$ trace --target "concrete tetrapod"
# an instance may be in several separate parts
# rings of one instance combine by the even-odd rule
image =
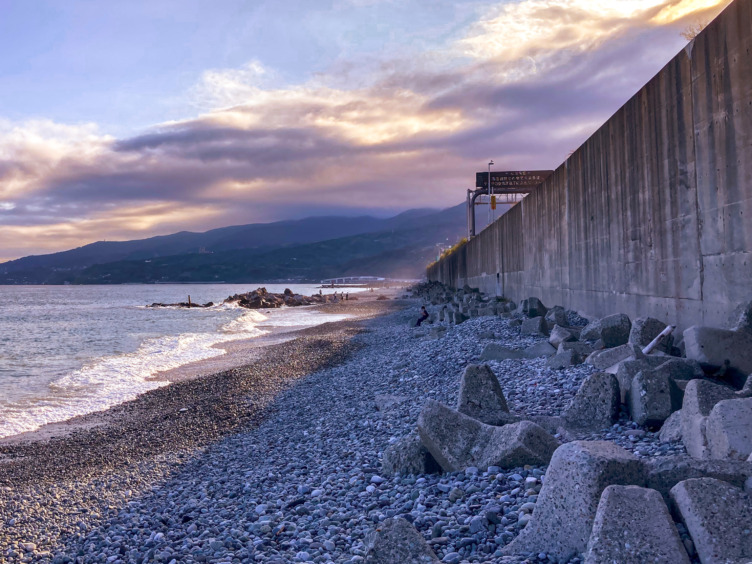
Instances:
[[[535,506],[532,518],[516,539],[503,549],[504,554],[536,553],[544,552],[551,558],[565,561],[586,550],[602,492],[608,485],[643,485],[645,481],[645,469],[640,460],[624,449],[610,442],[602,441],[575,441],[561,446],[555,452],[545,476],[545,481]]]
[[[558,441],[541,427],[529,421],[523,421],[499,427],[488,425],[441,404],[434,400],[429,400],[422,410],[418,420],[418,431],[423,444],[444,470],[451,472],[461,471],[468,467],[486,468],[490,466],[498,466],[504,468],[512,468],[527,465],[546,465],[558,446]]]
[[[736,331],[700,326],[693,326],[683,331],[686,354],[687,358],[697,360],[701,365],[718,368],[723,365],[725,360],[729,360],[731,368],[737,369],[746,375],[752,372],[752,333],[745,331]]]
[[[597,373],[586,377],[564,414],[566,421],[573,425],[587,427],[608,427],[617,420],[619,411],[620,395],[618,381],[613,374]]]
[[[366,541],[367,552],[365,559],[365,564],[431,564],[440,562],[435,554],[422,536],[411,523],[401,518],[386,519],[371,535]]]
[[[703,380],[696,379],[690,381],[686,386],[681,412],[682,440],[688,453],[695,458],[710,458],[706,437],[706,425],[707,417],[718,402],[727,399],[731,399],[735,397],[734,391],[726,386]]]
[[[746,460],[752,453],[752,397],[719,401],[712,409],[706,423],[706,437],[710,457],[714,459],[725,459]]]
[[[666,505],[660,493],[651,489],[634,486],[611,485],[607,487],[601,496],[584,560],[585,564],[611,564],[615,562],[622,564],[689,564],[689,558]]]
[[[423,445],[417,432],[412,432],[397,442],[386,448],[382,460],[382,468],[385,474],[391,475],[396,473],[407,474],[420,474],[439,473],[441,469],[439,465],[428,451]]]
[[[671,489],[671,497],[693,541],[702,564],[746,564],[752,561],[752,498],[742,490],[722,481],[711,478],[697,478],[683,481]]]
[[[478,365],[470,364],[465,369],[461,378],[457,410],[462,413],[489,425],[502,425],[511,422],[509,411],[503,392],[496,376],[488,365]]]

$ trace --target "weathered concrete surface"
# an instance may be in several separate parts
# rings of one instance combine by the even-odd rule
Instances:
[[[742,490],[722,481],[711,478],[699,478],[683,481],[671,489],[671,496],[692,539],[702,564],[743,564],[752,561],[752,498]]]
[[[650,316],[683,329],[696,324],[725,327],[738,304],[749,301],[752,276],[752,136],[752,33],[752,0],[736,0],[561,165],[548,180],[461,249],[428,269],[428,278],[459,288],[466,282],[496,296],[498,274],[500,293],[518,301],[534,292],[544,303],[561,304],[594,319],[621,311],[633,318]]]
[[[668,325],[661,321],[651,317],[643,317],[633,320],[628,342],[643,348],[652,342]],[[674,339],[668,338],[661,341],[656,349],[667,353],[670,352],[672,340]]]
[[[730,361],[730,367],[738,370],[746,374],[752,373],[752,334],[745,331],[734,331],[709,327],[693,326],[684,331],[684,340],[687,358],[694,359],[702,365],[718,368],[722,366],[726,360]]]
[[[564,413],[565,420],[571,425],[587,427],[607,427],[614,423],[618,417],[620,401],[619,386],[615,376],[610,374],[602,373],[596,373],[586,377],[572,401]]]
[[[385,474],[393,474],[397,473],[406,474],[418,474],[437,473],[441,471],[441,468],[430,453],[423,445],[417,432],[412,432],[397,442],[386,448],[382,460],[382,468]]]
[[[689,564],[689,558],[662,496],[655,490],[634,486],[624,486],[612,485],[605,489],[600,500],[584,560],[585,564],[644,564],[648,562],[656,564]]]
[[[639,424],[654,427],[660,426],[675,411],[682,408],[681,398],[678,390],[672,388],[672,380],[667,376],[657,371],[647,369],[640,372],[633,378],[628,402],[631,419]]]
[[[720,401],[734,398],[735,394],[730,388],[711,382],[697,379],[690,381],[685,390],[684,400],[681,408],[682,418],[682,440],[688,453],[693,457],[701,459],[710,457],[706,436],[706,425],[707,417],[715,405]]]
[[[547,464],[558,445],[558,441],[541,427],[529,421],[523,421],[498,427],[487,425],[470,417],[449,408],[433,400],[429,400],[419,415],[417,426],[421,441],[444,470],[452,472],[461,471],[468,467],[486,468],[490,466],[499,466],[503,468],[512,468],[528,464],[535,465]]]
[[[566,561],[575,555],[583,553],[586,549],[602,492],[608,485],[643,485],[645,480],[645,467],[635,456],[612,443],[604,441],[574,441],[561,446],[556,450],[546,473],[544,485],[537,500],[531,521],[510,544],[503,549],[505,554],[524,554],[545,552],[550,558]]]
[[[675,455],[675,456],[653,459],[646,461],[647,479],[646,486],[660,492],[668,502],[671,488],[685,480],[693,478],[713,478],[727,482],[741,489],[752,476],[752,463],[743,461],[725,460],[698,460],[686,455]]]
[[[746,460],[752,453],[752,398],[722,400],[713,407],[706,421],[706,436],[710,458],[717,459],[723,459]]]
[[[466,367],[461,378],[457,410],[462,413],[489,425],[504,425],[507,421],[506,417],[509,413],[507,403],[500,385],[495,375],[488,365],[477,365],[471,364]]]
[[[661,427],[659,435],[659,440],[663,443],[672,442],[681,440],[682,435],[681,432],[681,409],[671,414],[666,420]]]
[[[440,562],[425,540],[413,525],[403,518],[386,519],[366,540],[366,551],[365,564],[431,564]]]

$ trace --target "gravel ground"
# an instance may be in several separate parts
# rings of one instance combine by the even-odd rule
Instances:
[[[342,344],[342,348],[308,376],[278,390],[257,424],[238,430],[216,443],[201,443],[139,459],[136,464],[116,465],[116,471],[69,480],[57,475],[41,484],[36,482],[10,483],[0,495],[0,557],[12,562],[293,562],[363,562],[365,537],[379,521],[400,515],[412,521],[444,562],[546,562],[546,554],[501,558],[499,549],[513,539],[528,520],[544,478],[545,467],[469,469],[462,473],[416,476],[385,476],[380,473],[380,459],[386,446],[412,431],[424,401],[430,398],[455,406],[461,372],[468,363],[477,361],[484,344],[495,341],[522,348],[541,340],[519,336],[519,330],[500,318],[476,318],[449,329],[444,337],[431,340],[428,328],[411,328],[418,307],[415,301],[409,309],[365,322],[365,330]],[[514,412],[530,415],[560,415],[591,368],[584,365],[560,371],[550,371],[542,360],[508,361],[490,363]],[[655,436],[623,419],[619,424],[582,438],[611,440],[644,457],[681,452],[681,445],[661,445]],[[393,395],[393,405],[381,412],[376,408],[376,395]]]

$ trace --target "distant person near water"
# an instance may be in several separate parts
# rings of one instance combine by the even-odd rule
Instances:
[[[415,326],[416,327],[420,326],[422,322],[423,322],[428,319],[429,315],[425,307],[426,306],[421,306],[421,311],[420,316]]]

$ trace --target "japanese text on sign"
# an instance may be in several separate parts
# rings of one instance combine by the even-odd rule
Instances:
[[[490,185],[493,192],[501,193],[505,191],[510,191],[536,187],[547,179],[554,172],[549,170],[544,171],[495,171],[491,172],[491,181]],[[488,188],[488,172],[478,172],[476,175],[476,188]]]

